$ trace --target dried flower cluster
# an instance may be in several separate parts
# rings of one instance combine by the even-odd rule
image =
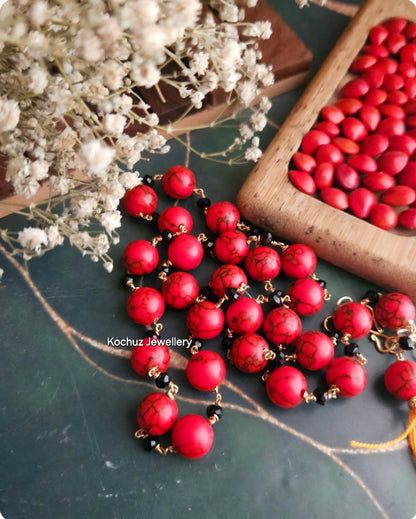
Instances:
[[[45,205],[30,205],[26,215],[35,223],[16,234],[3,230],[0,234],[13,250],[28,259],[63,243],[65,237],[93,260],[103,260],[108,271],[113,265],[107,253],[111,243],[118,240],[117,229],[120,225],[119,201],[125,191],[141,182],[140,176],[134,169],[140,159],[152,153],[166,153],[170,149],[161,131],[158,116],[141,96],[142,90],[167,84],[176,88],[181,97],[190,99],[191,108],[199,109],[207,95],[220,88],[227,93],[229,103],[237,101],[243,106],[249,106],[259,93],[260,88],[273,83],[273,73],[260,60],[257,41],[271,35],[270,22],[243,23],[244,8],[254,6],[257,0],[211,0],[211,6],[221,21],[215,20],[212,9],[203,9],[200,0],[92,0],[88,2],[73,0],[8,0],[0,9],[0,151],[8,157],[7,178],[16,193],[28,198],[35,196],[44,180],[49,180],[50,197]],[[264,98],[246,123],[241,125],[239,136],[225,152],[243,154],[247,160],[257,160],[261,155],[257,133],[264,128],[270,103]]]

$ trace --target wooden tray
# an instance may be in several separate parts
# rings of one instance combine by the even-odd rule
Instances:
[[[288,179],[288,166],[291,158],[298,149],[302,138],[314,124],[322,107],[326,105],[345,81],[351,63],[366,41],[370,29],[375,25],[397,15],[416,22],[416,7],[408,0],[368,0],[358,12],[270,145],[259,162],[251,173],[238,194],[237,202],[242,214],[252,222],[291,242],[301,242],[310,245],[321,258],[388,289],[402,291],[416,300],[416,236],[414,231],[385,231],[352,215],[336,209],[311,196],[304,194],[295,188]]]

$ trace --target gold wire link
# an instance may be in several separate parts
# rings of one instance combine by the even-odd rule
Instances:
[[[271,282],[271,280],[266,280],[264,283],[265,290],[269,292],[274,292],[275,290]]]
[[[158,275],[158,278],[163,281],[166,281],[167,277],[168,277],[166,273],[166,272],[161,271]]]
[[[249,246],[253,243],[256,244],[260,243],[260,240],[258,236],[249,236],[247,239],[247,243]]]
[[[327,288],[324,288],[324,300],[327,301],[331,300],[332,296],[332,295]]]
[[[131,290],[135,290],[137,288],[134,284],[133,280],[131,279],[129,279],[125,284],[127,287],[133,289]]]
[[[335,385],[331,385],[331,386],[327,392],[329,400],[330,399],[336,399],[338,394],[340,391],[340,389]]]
[[[140,439],[144,439],[148,437],[148,435],[144,430],[140,428],[134,434],[135,438]]]
[[[214,391],[216,396],[214,404],[216,405],[220,405],[222,401],[222,396],[219,391],[218,386],[214,389]]]
[[[261,294],[260,294],[256,297],[255,301],[260,304],[263,304],[267,302],[267,297],[265,295]]]
[[[275,360],[276,356],[276,352],[272,351],[274,350],[266,349],[267,348],[263,349],[263,356],[265,360]]]
[[[224,296],[223,297],[219,299],[219,301],[215,304],[216,308],[220,308],[224,302],[228,300],[228,297]]]
[[[207,420],[212,426],[219,422],[220,419],[216,414],[209,416]]]
[[[244,292],[250,288],[249,285],[243,282],[242,282],[237,289],[237,291],[239,294],[243,294]]]
[[[145,213],[140,212],[137,216],[147,221],[151,221],[153,220],[153,216],[148,214],[143,214]]]
[[[165,456],[169,453],[175,453],[176,451],[174,447],[174,446],[163,447],[159,444],[157,444],[154,450],[160,454]]]
[[[148,372],[148,377],[151,378],[156,379],[161,373],[158,367],[157,366],[153,366]]]
[[[285,355],[285,361],[291,361],[296,362],[297,358],[297,354],[295,353],[289,355]]]
[[[341,337],[340,340],[341,343],[346,346],[350,344],[351,335],[347,333]]]
[[[156,246],[163,240],[162,236],[158,235],[159,236],[155,236],[152,241],[152,245],[155,247]]]
[[[196,299],[195,301],[198,303],[200,303],[206,300],[206,297],[201,295],[199,295]]]
[[[261,379],[265,383],[270,375],[270,371],[268,370],[266,371],[262,374]]]
[[[158,321],[158,318],[156,318],[153,322],[155,334],[159,335],[163,328],[163,324]]]
[[[353,301],[351,297],[347,296],[343,296],[337,300],[336,305],[337,307],[341,306],[341,305],[346,303],[351,302]]]
[[[169,388],[167,392],[167,394],[173,401],[179,391],[179,389],[178,385],[177,385],[171,381],[169,383]]]
[[[413,396],[413,397],[409,399],[408,404],[409,408],[411,409],[415,409],[416,407],[416,396]]]
[[[367,364],[367,360],[366,357],[361,354],[362,353],[357,353],[357,354],[353,356],[357,359],[360,364],[364,366],[365,365]]]
[[[199,351],[199,349],[197,345],[194,345],[190,347],[189,351],[191,355],[194,355],[198,353]]]
[[[204,190],[201,188],[196,188],[193,190],[193,194],[194,193],[198,196],[202,198],[206,198]]]
[[[306,403],[315,402],[316,402],[317,399],[315,395],[312,393],[305,392],[303,396],[303,398]]]
[[[227,349],[226,353],[226,357],[228,361],[231,361],[231,349]]]
[[[181,224],[178,227],[179,230],[175,233],[173,233],[173,237],[180,236],[178,235],[184,234],[188,232],[185,225]]]
[[[162,174],[157,174],[153,176],[153,180],[155,181],[159,181],[162,180],[164,175]]]
[[[273,240],[271,241],[271,245],[278,247],[279,247],[282,252],[283,252],[288,249],[289,245],[285,244],[285,243]]]
[[[332,332],[332,330],[328,324],[331,319],[333,319],[333,315],[330,315],[326,317],[323,322],[323,326],[326,332]],[[336,342],[335,343],[336,345]]]
[[[231,330],[228,328],[227,327],[226,334],[227,338],[233,338],[233,334]]]
[[[242,222],[238,222],[236,226],[240,231],[249,231],[250,229],[250,227]]]
[[[206,242],[208,240],[207,236],[203,233],[200,233],[197,237],[198,241],[200,241],[202,243]]]

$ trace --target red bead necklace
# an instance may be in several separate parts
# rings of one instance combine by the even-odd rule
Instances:
[[[402,359],[405,339],[409,350],[415,338],[413,303],[402,294],[389,294],[380,298],[375,305],[370,296],[357,303],[346,297],[338,301],[336,311],[323,321],[323,330],[302,331],[301,317],[317,314],[330,297],[324,283],[314,273],[317,261],[314,251],[304,244],[287,245],[274,239],[272,235],[252,228],[241,220],[237,207],[229,202],[221,201],[212,205],[201,189],[197,188],[194,173],[184,166],[174,166],[163,175],[142,178],[142,183],[126,193],[124,203],[126,211],[133,216],[156,222],[159,233],[152,241],[137,240],[127,245],[123,254],[123,263],[128,273],[123,282],[132,290],[127,302],[127,312],[134,322],[147,327],[145,346],[135,346],[130,357],[133,368],[140,376],[152,378],[163,392],[153,392],[143,398],[137,409],[138,438],[145,440],[146,448],[165,454],[174,451],[187,458],[199,458],[210,450],[214,439],[212,426],[218,422],[223,413],[219,388],[226,375],[226,365],[221,355],[213,350],[203,349],[203,342],[225,333],[222,343],[229,361],[243,373],[263,373],[261,377],[270,400],[280,407],[289,408],[312,401],[322,405],[331,399],[339,397],[349,398],[360,394],[367,384],[366,361],[355,341],[369,334],[377,338],[379,351],[383,350],[379,341],[384,337],[390,354],[394,350],[401,368],[407,367],[410,386],[416,387],[416,364]],[[190,384],[199,391],[214,391],[215,400],[206,410],[207,418],[192,414],[178,418],[178,409],[175,398],[179,388],[167,374],[170,359],[169,348],[163,344],[161,319],[167,306],[176,309],[187,309],[186,326],[189,332],[190,354],[186,369],[186,376]],[[175,204],[157,215],[158,196],[153,188],[154,181],[161,181],[164,194],[178,201],[196,194],[198,207],[202,212],[211,237],[201,233],[197,236],[192,235],[193,219],[189,211]],[[205,255],[210,255],[220,263],[211,275],[209,286],[199,287],[196,278],[189,272],[200,265]],[[326,369],[325,375],[327,386],[308,392],[304,370],[316,371]],[[135,277],[146,276],[157,269],[161,288],[135,285]],[[285,294],[273,285],[280,272],[295,279]],[[264,288],[255,299],[247,294],[249,280]],[[389,369],[386,374],[387,389],[393,387],[398,375]],[[391,326],[394,320],[396,335],[387,337],[379,326]],[[160,263],[159,244],[167,244],[167,260]],[[164,448],[158,440],[170,431],[171,444]],[[344,356],[334,358],[335,347],[340,344],[344,346]],[[415,401],[416,390],[407,400]],[[286,363],[297,363],[300,368]]]

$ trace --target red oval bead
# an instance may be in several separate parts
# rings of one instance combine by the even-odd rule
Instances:
[[[372,208],[377,203],[377,199],[373,192],[366,188],[358,188],[350,193],[349,198],[349,206],[354,215],[360,218],[364,219],[368,218]]]
[[[332,163],[321,162],[316,168],[313,177],[315,184],[316,189],[320,190],[332,186],[334,179],[334,167]]]
[[[148,434],[152,436],[157,436],[162,435],[169,431],[177,419],[178,413],[178,408],[176,402],[165,393],[155,392],[147,395],[141,400],[137,408],[136,414],[137,424]]]
[[[241,286],[247,285],[247,278],[245,272],[240,268],[234,265],[222,265],[214,271],[211,277],[210,286],[214,293],[219,298],[224,297],[226,290],[230,288],[239,289],[241,294]]]
[[[398,222],[399,222],[401,226],[405,227],[407,229],[412,229],[412,230],[416,229],[416,208],[410,208],[401,212],[398,217]]]
[[[342,123],[342,130],[345,136],[350,139],[356,142],[362,141],[368,134],[367,130],[364,125],[359,119],[352,117],[347,117]]]
[[[359,186],[360,182],[360,178],[356,170],[346,163],[342,163],[336,167],[335,172],[335,178],[339,187],[345,190],[351,190],[355,189]]]
[[[363,99],[363,103],[366,105],[378,107],[379,106],[386,101],[387,96],[387,92],[383,89],[373,88],[367,93]]]
[[[136,241],[129,243],[124,250],[122,258],[124,266],[129,273],[139,276],[148,274],[154,270],[157,266],[159,261],[159,255],[157,249],[149,242],[145,240],[136,240]]]
[[[245,261],[245,268],[248,275],[253,279],[257,281],[261,281],[272,280],[279,274],[281,266],[280,255],[273,249],[266,246],[258,246],[248,252]]]
[[[369,37],[370,41],[374,44],[379,45],[383,44],[389,35],[389,31],[384,27],[381,25],[376,25],[370,30]]]
[[[180,456],[189,459],[197,459],[202,457],[208,453],[212,446],[214,438],[214,434],[211,424],[200,415],[190,414],[182,417],[176,421],[172,429],[172,444]]]
[[[404,107],[403,107],[407,115],[415,115],[416,113],[416,100],[414,99],[410,99],[405,103]]]
[[[143,377],[149,377],[149,371],[153,368],[157,368],[159,372],[165,372],[169,366],[170,358],[170,349],[165,345],[150,345],[148,339],[143,341],[144,345],[136,346],[132,349],[131,358],[130,358],[132,367],[136,373]]]
[[[399,174],[398,179],[399,183],[402,185],[410,186],[411,187],[416,188],[416,162],[410,161],[401,173]]]
[[[390,138],[396,135],[403,135],[406,131],[406,127],[404,121],[400,119],[392,117],[388,117],[381,121],[377,128],[377,132],[385,135]]]
[[[323,306],[325,299],[325,294],[321,285],[316,281],[309,278],[299,279],[292,284],[287,290],[287,294],[290,298],[289,307],[301,316],[308,316],[313,315],[319,312]]]
[[[333,137],[339,135],[340,131],[339,127],[335,124],[329,121],[322,121],[317,123],[316,123],[313,128],[314,129],[321,131],[327,134],[328,136]]]
[[[226,321],[228,326],[231,331],[237,334],[252,333],[256,332],[262,324],[263,320],[263,310],[261,305],[254,299],[246,297],[241,297],[229,306],[226,312]]]
[[[195,188],[196,184],[194,173],[186,167],[181,165],[177,165],[168,169],[164,175],[162,182],[163,188],[167,195],[175,199],[183,199],[190,196]]]
[[[186,370],[186,376],[191,385],[198,390],[203,391],[212,391],[222,383],[226,374],[226,368],[223,359],[215,352],[211,350],[202,350],[195,354],[189,359]]]
[[[370,219],[371,223],[384,230],[389,230],[395,228],[398,222],[398,216],[392,207],[386,204],[382,203],[377,203],[372,209],[370,213]]]
[[[408,40],[412,39],[416,37],[416,23],[411,23],[409,22],[405,29],[403,30],[403,34]]]
[[[338,394],[340,397],[349,398],[356,396],[364,390],[367,384],[367,374],[363,365],[357,360],[351,357],[338,357],[331,361],[326,372],[326,380],[329,385],[334,385],[340,389]]]
[[[342,97],[349,97],[360,98],[367,94],[370,89],[370,87],[367,81],[358,77],[357,79],[353,79],[348,82],[342,87],[341,92]]]
[[[364,337],[372,328],[372,315],[369,309],[357,302],[348,302],[340,305],[337,309],[334,315],[333,320],[335,328],[343,335],[348,335],[353,339],[359,339]]]
[[[364,154],[357,154],[348,158],[348,164],[358,171],[364,173],[369,173],[377,171],[377,163],[373,158],[368,155]]]
[[[341,98],[336,102],[336,106],[341,109],[342,112],[346,115],[351,115],[355,114],[360,110],[363,105],[362,101],[356,98]],[[320,143],[323,144],[327,144],[325,143]]]
[[[364,176],[362,183],[368,188],[373,191],[382,191],[386,190],[395,185],[395,178],[388,174],[383,172],[373,172],[375,173],[370,173]]]
[[[405,81],[401,75],[397,74],[387,74],[384,79],[382,87],[387,92],[401,89],[405,85]],[[387,94],[386,97],[387,99]],[[384,101],[386,100],[385,98]]]
[[[226,201],[220,201],[212,205],[208,210],[206,214],[206,222],[209,229],[213,232],[219,234],[223,232],[233,230],[235,229],[240,218],[240,213],[235,205]]]
[[[381,70],[384,74],[394,74],[397,72],[398,68],[398,63],[395,59],[391,58],[387,57],[389,58],[380,58],[377,60],[377,64],[373,67],[373,71],[375,69]]]
[[[160,232],[167,230],[175,234],[176,233],[185,231],[189,233],[192,230],[193,222],[191,214],[185,209],[179,206],[174,206],[166,209],[161,213],[158,219],[158,228]]]
[[[282,344],[286,345],[294,342],[301,332],[301,322],[299,316],[291,309],[284,307],[280,307],[272,310],[265,318],[263,322],[263,330],[268,340],[274,344]]]
[[[317,264],[317,258],[315,253],[309,246],[302,244],[292,244],[283,251],[281,257],[281,264],[283,272],[288,276],[295,278],[304,278],[313,274]]]
[[[366,80],[370,87],[371,88],[380,88],[383,83],[385,75],[385,72],[380,68],[373,67],[373,68],[366,71],[361,75],[362,79]]]
[[[340,210],[344,210],[348,208],[348,197],[346,193],[338,188],[330,187],[322,190],[321,191],[320,195],[323,201],[329,205]]]
[[[322,131],[312,129],[304,136],[302,140],[301,147],[302,151],[307,154],[311,154],[315,152],[315,150],[321,145],[330,143],[330,138],[328,134]]]
[[[199,293],[199,288],[196,279],[190,273],[178,271],[171,274],[166,278],[161,287],[161,293],[164,300],[170,307],[177,309],[182,309],[187,308],[194,303]]]
[[[414,43],[409,43],[403,47],[400,51],[400,58],[402,62],[406,62],[415,63],[416,61],[416,44]]]
[[[341,109],[334,105],[330,105],[328,106],[324,106],[321,110],[321,114],[322,118],[334,124],[338,124],[344,120],[345,116],[341,110]],[[355,96],[350,96],[353,97]]]
[[[378,155],[382,153],[388,149],[389,145],[389,139],[385,135],[377,134],[372,134],[367,137],[361,144],[361,153],[373,157]]]
[[[268,396],[272,402],[280,407],[287,408],[292,408],[300,404],[303,400],[304,395],[307,389],[307,383],[305,377],[297,368],[290,366],[283,366],[272,371],[266,380],[266,391]]]
[[[416,362],[405,360],[397,361],[388,367],[385,373],[384,379],[385,385],[388,391],[397,398],[401,400],[409,400],[415,396],[416,396]]]
[[[293,170],[289,170],[289,177],[294,186],[304,193],[310,195],[316,192],[316,186],[313,178],[310,174],[303,171]]]
[[[416,68],[414,64],[408,62],[404,62],[399,64],[398,68],[400,75],[404,78],[412,78],[416,76]]]
[[[392,117],[402,119],[404,119],[406,115],[404,109],[398,105],[385,103],[378,108],[380,112],[383,117]]]
[[[405,121],[408,128],[411,129],[415,129],[416,127],[416,115],[411,115],[413,116],[408,116]]]
[[[331,140],[332,144],[333,144],[341,150],[341,152],[347,155],[351,155],[359,153],[360,149],[360,146],[355,142],[349,138],[341,137],[336,137]]]
[[[334,164],[332,165],[337,165],[343,162],[344,158],[342,153],[340,149],[336,146],[332,144],[328,144],[320,146],[317,150],[315,157],[318,164],[324,162],[328,162]]]
[[[327,366],[334,356],[334,344],[329,337],[320,331],[311,330],[303,333],[296,339],[295,345],[296,361],[304,368],[312,371],[316,371],[322,369]]]
[[[247,243],[247,237],[241,232],[237,230],[227,231],[219,235],[215,242],[214,249],[216,257],[223,263],[234,264],[240,263],[246,256],[249,250],[249,247]]]
[[[191,270],[199,266],[203,258],[204,251],[201,242],[196,237],[189,234],[180,234],[173,239],[169,245],[168,250],[168,258],[175,267],[181,270]]]
[[[155,320],[160,318],[163,314],[165,309],[165,304],[162,297],[158,291],[150,287],[141,287],[134,290],[130,295],[127,301],[127,312],[131,319],[138,324],[145,325],[151,325]]]
[[[354,60],[350,67],[350,71],[354,73],[359,73],[364,71],[372,67],[377,62],[377,58],[373,56],[369,55],[361,55]]]
[[[212,339],[220,334],[224,325],[224,315],[221,308],[217,308],[213,302],[206,300],[198,302],[191,306],[187,314],[186,323],[187,327],[192,335],[200,339]]]
[[[401,17],[394,17],[384,23],[384,25],[389,32],[391,34],[403,31],[407,25],[407,23],[408,23],[406,19]]]
[[[378,109],[374,106],[364,105],[360,110],[359,114],[361,120],[368,131],[374,132],[377,128],[381,120],[381,115]]]
[[[398,33],[394,33],[389,36],[387,40],[386,45],[391,54],[396,54],[400,51],[402,47],[406,45],[407,41],[405,37],[402,34]]]
[[[407,154],[401,151],[392,151],[390,150],[385,152],[379,157],[377,162],[380,170],[391,175],[396,175],[402,171],[406,166],[408,162],[409,158]]]
[[[384,58],[388,57],[389,53],[389,50],[384,46],[382,45],[370,44],[369,45],[365,45],[363,48],[364,53],[374,56],[378,58]]]
[[[408,186],[403,185],[399,185],[391,188],[384,192],[381,198],[382,202],[394,206],[407,206],[412,204],[416,199],[416,194],[414,189]]]
[[[401,151],[405,153],[409,156],[413,154],[416,150],[416,140],[408,135],[402,135],[398,136],[390,137],[388,149],[392,151]]]
[[[150,186],[144,185],[138,185],[125,193],[124,198],[124,207],[129,214],[135,217],[139,216],[140,214],[149,215],[153,214],[156,209],[158,200],[156,193]]]
[[[386,102],[390,104],[395,104],[401,106],[405,104],[408,100],[408,96],[402,91],[392,91],[390,92],[389,92],[387,97]]]
[[[316,162],[314,158],[309,154],[308,154],[301,152],[296,152],[293,156],[292,158],[297,169],[308,173],[312,173],[316,166]]]
[[[236,338],[233,342],[230,352],[230,361],[236,368],[245,373],[253,373],[261,371],[267,366],[268,362],[264,355],[264,351],[269,351],[270,348],[264,338],[254,333],[246,333]]]
[[[415,320],[415,308],[410,298],[405,295],[400,293],[393,292],[384,295],[381,297],[375,306],[374,312],[375,318],[381,326],[393,330],[398,330],[407,326],[409,322]]]

